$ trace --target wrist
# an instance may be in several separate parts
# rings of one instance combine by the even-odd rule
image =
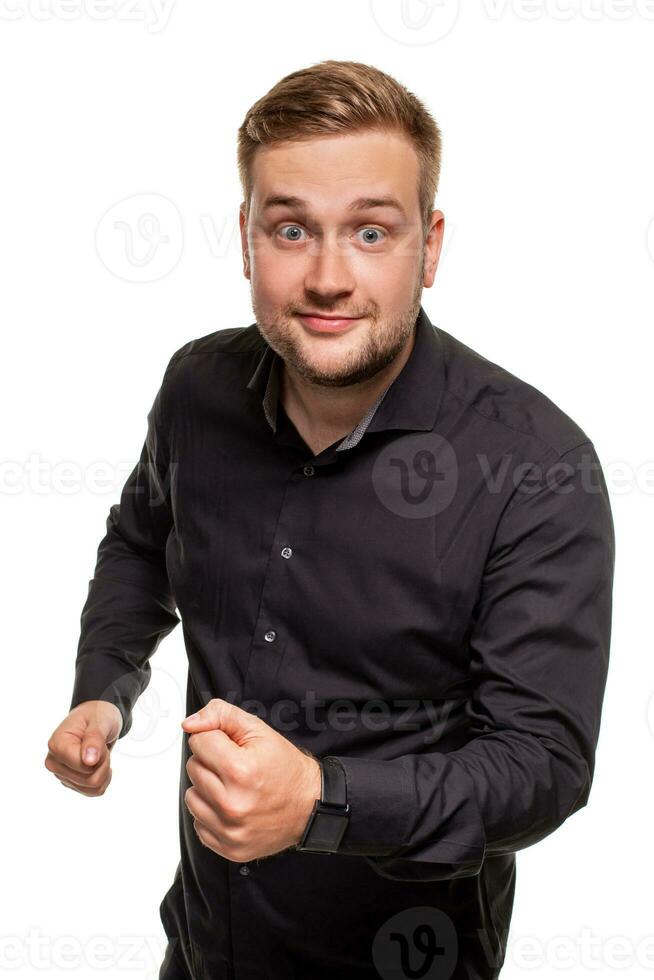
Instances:
[[[294,844],[300,841],[307,823],[311,815],[315,801],[321,799],[322,787],[322,769],[320,760],[307,749],[301,748],[300,750],[307,758],[301,793],[297,795],[300,802]]]
[[[347,782],[344,770],[339,760],[333,757],[327,756],[319,760],[321,787],[319,794],[315,796],[311,810],[300,838],[295,845],[297,850],[327,853],[335,853],[338,849],[349,820],[350,809],[347,799]]]

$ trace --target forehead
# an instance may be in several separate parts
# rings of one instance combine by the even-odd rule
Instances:
[[[315,208],[346,208],[355,198],[397,198],[408,215],[418,208],[419,163],[414,146],[404,134],[373,130],[368,132],[321,135],[315,138],[287,141],[259,148],[254,155],[252,170],[252,207],[259,210],[271,196],[299,197]]]

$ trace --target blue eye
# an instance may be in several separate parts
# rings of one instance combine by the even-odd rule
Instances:
[[[376,228],[371,227],[363,229],[362,230],[365,236],[371,234],[384,237],[385,233]],[[375,239],[371,240],[369,237],[365,239],[365,244],[378,244],[379,239]]]
[[[293,224],[288,224],[280,228],[278,233],[284,241],[290,243],[302,241],[302,237],[303,230],[299,225]],[[378,244],[386,238],[386,233],[378,229],[371,226],[360,230],[357,234],[364,234],[364,243],[370,245],[374,245]]]
[[[298,233],[302,231],[298,225],[287,225],[281,229],[280,233],[285,240],[290,242],[294,242],[300,240]],[[290,238],[285,235],[285,231],[289,230],[293,230],[296,234]]]

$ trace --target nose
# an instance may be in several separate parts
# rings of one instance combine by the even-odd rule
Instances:
[[[307,257],[308,266],[306,271],[304,283],[307,293],[321,297],[324,302],[333,301],[338,298],[353,291],[356,286],[347,249],[340,245],[336,239],[325,236],[322,240],[313,244],[312,248]]]

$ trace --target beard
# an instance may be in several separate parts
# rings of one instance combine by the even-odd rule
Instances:
[[[250,279],[252,305],[258,328],[269,345],[284,361],[288,366],[310,384],[328,387],[344,387],[363,382],[374,377],[394,360],[407,343],[415,326],[421,303],[422,286],[424,258],[410,306],[392,317],[381,317],[377,305],[357,315],[368,318],[370,323],[364,343],[346,354],[337,368],[323,369],[316,365],[306,356],[302,341],[291,321],[298,309],[307,308],[302,302],[285,304],[277,314],[270,315],[256,302]],[[330,314],[330,308],[312,307],[318,313]]]

